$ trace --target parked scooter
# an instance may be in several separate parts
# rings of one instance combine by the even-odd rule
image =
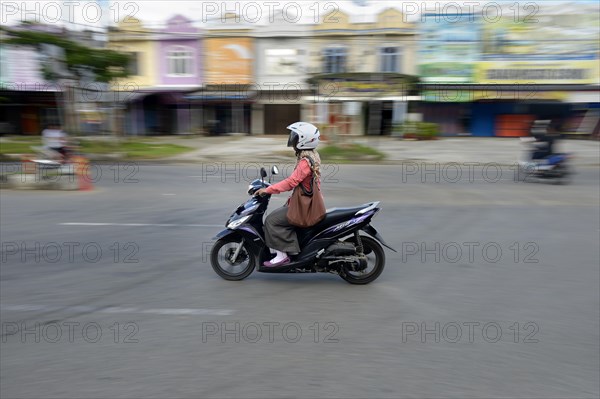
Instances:
[[[312,273],[321,272],[337,274],[349,283],[356,284],[367,284],[378,278],[385,266],[385,255],[382,245],[396,252],[393,248],[387,245],[375,228],[370,224],[374,215],[380,211],[379,202],[373,202],[350,208],[335,208],[328,211],[325,218],[316,225],[305,229],[296,229],[302,252],[292,258],[291,263],[276,267],[263,267],[263,262],[269,260],[272,256],[264,241],[263,218],[270,202],[270,195],[254,196],[255,192],[271,185],[263,180],[267,175],[266,169],[261,168],[261,178],[250,182],[247,193],[252,197],[237,208],[226,222],[226,229],[217,234],[215,243],[211,251],[211,265],[217,274],[227,280],[241,280],[249,276],[258,264],[257,271],[267,273]],[[273,166],[271,176],[278,174],[277,167]]]

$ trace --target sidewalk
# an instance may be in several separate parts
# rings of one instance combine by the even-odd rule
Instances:
[[[394,138],[365,136],[345,140],[375,148],[386,155],[384,163],[394,164],[407,162],[428,163],[467,163],[471,162],[483,164],[492,163],[507,165],[514,165],[521,155],[524,147],[518,138],[498,138],[452,137],[429,141],[411,141]],[[198,149],[175,157],[165,158],[162,162],[206,162],[225,161],[266,162],[289,161],[293,159],[293,151],[286,147],[287,136],[244,136],[206,137],[193,138],[165,137],[159,139],[174,143],[196,148]],[[574,157],[573,161],[574,165],[600,166],[600,142],[588,140],[561,140],[557,146],[557,151],[573,153]]]
[[[385,154],[385,160],[378,163],[387,164],[398,164],[410,162],[421,163],[468,163],[514,165],[520,158],[525,148],[518,138],[474,137],[443,137],[438,140],[424,141],[401,140],[397,138],[372,136],[345,137],[343,143],[356,143],[371,147]],[[293,150],[287,147],[287,135],[256,135],[234,134],[234,135],[210,137],[196,136],[171,136],[143,137],[157,143],[168,143],[194,148],[189,152],[164,158],[148,160],[139,162],[172,163],[244,162],[273,163],[289,163],[294,162]],[[588,140],[560,140],[557,145],[557,152],[568,152],[574,155],[573,162],[574,166],[600,166],[600,141]],[[99,162],[112,162],[120,160],[119,154],[88,154],[89,160]],[[99,139],[111,140],[113,138],[99,137]],[[7,141],[3,137],[0,142]]]
[[[230,136],[186,138],[178,137],[162,137],[159,139],[175,144],[196,148],[196,149],[187,153],[163,159],[162,161],[183,162],[204,162],[227,161],[237,160],[247,162],[288,161],[293,158],[293,151],[286,147],[287,141],[287,136],[262,136],[233,135]]]

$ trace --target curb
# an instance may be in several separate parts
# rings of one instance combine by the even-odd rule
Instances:
[[[236,158],[221,158],[217,159],[211,158],[181,159],[103,159],[91,160],[94,164],[101,165],[112,165],[116,163],[123,163],[143,165],[183,165],[227,163],[243,163],[266,164],[292,163],[296,160],[292,158],[285,159],[281,158],[275,158],[263,157],[258,159],[254,158],[250,159]],[[499,162],[489,161],[485,162],[475,161],[437,161],[422,159],[400,159],[398,160],[384,160],[380,161],[364,160],[344,160],[330,161],[324,160],[322,164],[367,165],[407,165],[411,164],[428,165],[460,165],[468,163],[474,163],[480,166],[486,165],[513,166],[517,164],[516,160],[512,162]],[[591,162],[573,162],[572,164],[577,167],[600,167],[600,162]],[[0,161],[0,165],[5,164],[15,164],[17,161]]]
[[[281,164],[294,163],[296,159],[292,159],[271,158],[265,157],[257,160],[256,158],[250,159],[233,158],[209,159],[197,158],[199,159],[180,159],[132,160],[94,161],[94,163],[99,165],[115,163],[115,162],[132,163],[143,165],[192,165],[211,164],[234,163],[261,164]],[[343,160],[331,161],[323,160],[323,164],[364,165],[412,165],[416,164],[423,165],[453,165],[476,164],[475,166],[493,165],[510,167],[517,165],[518,161],[508,162],[500,162],[488,161],[484,162],[476,161],[437,161],[422,159],[405,159],[401,160],[384,160],[380,161],[362,160]],[[600,162],[591,162],[579,163],[573,162],[574,167],[600,167]]]
[[[36,174],[16,174],[14,175],[3,176],[0,180],[0,188],[3,189],[30,190],[49,190],[72,191],[80,190],[80,183],[76,175],[63,175],[58,179],[49,179],[41,178]]]

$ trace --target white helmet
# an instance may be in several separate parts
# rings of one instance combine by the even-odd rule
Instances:
[[[288,126],[287,129],[291,130],[289,137],[287,146],[302,150],[314,149],[318,146],[319,142],[320,133],[318,128],[310,123],[302,122],[297,122]]]

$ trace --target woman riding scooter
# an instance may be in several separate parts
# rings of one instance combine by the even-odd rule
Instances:
[[[297,122],[287,127],[290,131],[287,147],[293,147],[296,153],[297,161],[294,171],[287,179],[257,191],[255,195],[277,194],[292,190],[299,184],[303,184],[306,190],[310,190],[311,181],[315,175],[317,184],[320,189],[320,157],[316,149],[319,143],[320,132],[316,126],[305,122]],[[294,255],[300,253],[300,248],[295,229],[289,222],[287,218],[289,199],[286,205],[270,213],[265,220],[265,243],[277,254],[272,260],[262,263],[266,267],[278,267],[291,262],[289,255]]]

